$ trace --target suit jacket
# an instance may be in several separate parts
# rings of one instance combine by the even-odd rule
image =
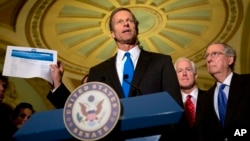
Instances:
[[[71,92],[68,90],[64,84],[61,85],[57,88],[55,92],[52,93],[50,90],[47,96],[47,98],[57,109],[62,108],[63,108],[67,99]]]
[[[130,92],[129,97],[167,91],[182,107],[182,99],[176,73],[173,66],[171,57],[170,56],[157,53],[149,52],[142,50],[139,57],[136,68],[135,67],[134,77],[131,84],[132,84]],[[107,60],[91,68],[89,72],[88,81],[89,82],[97,81],[105,83],[112,87],[117,94],[119,98],[124,98],[122,87],[120,82],[118,76],[116,69],[116,55]],[[102,140],[122,140],[130,138],[159,134],[163,132],[168,132],[167,130],[171,131],[170,127],[165,128],[165,126],[161,127],[151,128],[133,131],[123,132],[122,134],[115,132],[120,130],[114,130],[110,134]],[[61,108],[63,107],[67,97],[70,93],[64,85],[62,85],[53,93],[48,94],[48,98],[56,107]],[[119,124],[115,127],[119,129]],[[147,108],[147,105],[144,106]]]
[[[139,57],[136,68],[135,67],[134,77],[132,81],[132,85],[129,95],[129,97],[137,96],[143,94],[149,94],[153,93],[166,91],[177,100],[180,105],[182,105],[182,101],[178,82],[176,73],[173,66],[171,57],[167,55],[164,55],[156,53],[149,52],[142,50]],[[100,81],[105,83],[112,87],[116,92],[120,98],[124,98],[123,91],[118,76],[116,68],[116,55],[100,64],[91,68],[89,74],[88,81]]]
[[[198,128],[199,140],[204,141],[221,141],[225,140],[232,141],[249,141],[250,132],[250,93],[249,89],[250,85],[250,74],[240,75],[233,73],[232,79],[230,84],[228,100],[226,112],[225,124],[223,128],[220,123],[214,108],[214,92],[216,87],[216,83],[211,89],[209,89],[206,95],[206,99],[202,105],[202,115],[198,121],[197,128]],[[237,128],[240,132],[242,129],[246,129],[249,133],[242,135],[244,136],[239,136],[239,134],[234,134],[237,133]]]
[[[193,127],[190,127],[188,121],[186,117],[185,112],[182,115],[178,123],[174,125],[173,126],[173,136],[170,138],[172,138],[177,141],[179,140],[183,140],[183,138],[184,136],[186,141],[187,140],[193,141],[197,140],[197,136],[195,128],[196,128],[197,120],[200,116],[201,115],[200,110],[201,106],[198,104],[203,102],[205,98],[205,95],[206,91],[204,90],[198,89],[198,95],[196,105],[195,122]],[[163,135],[160,139],[160,141],[168,141],[170,137],[169,136],[170,135]]]
[[[139,56],[136,68],[135,67],[134,77],[131,83],[133,85],[130,90],[129,97],[154,93],[166,91],[182,106],[182,99],[179,85],[176,73],[173,66],[171,57],[170,56],[141,50],[140,56]],[[102,63],[98,65],[91,68],[89,74],[88,81],[101,81],[107,84],[113,88],[116,92],[120,98],[125,98],[122,89],[121,84],[119,80],[116,68],[116,55]],[[124,139],[118,138],[116,140],[122,140],[128,138],[132,138],[136,137],[147,136],[156,134],[160,134],[163,132],[171,134],[171,130],[169,126],[161,126],[163,127],[158,127],[126,132],[121,134],[115,134]],[[111,137],[114,141],[114,135],[113,137],[111,133]],[[144,107],[147,108],[147,105]]]

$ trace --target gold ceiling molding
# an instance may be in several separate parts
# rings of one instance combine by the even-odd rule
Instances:
[[[161,9],[165,12],[169,12],[179,10],[179,9],[190,8],[197,6],[203,5],[205,4],[209,4],[209,0],[189,0],[191,1],[186,1],[181,3],[175,2],[171,5],[163,8]],[[161,0],[161,3],[156,4],[155,2],[151,2],[154,4],[158,6],[162,5],[164,1],[165,0]]]
[[[219,36],[216,40],[223,41],[221,42],[226,42],[234,35],[240,24],[242,20],[243,16],[243,10],[242,2],[237,0],[226,0],[225,2],[225,6],[228,14],[227,16],[227,20],[225,22],[225,28],[224,26],[223,30]]]
[[[173,61],[178,57],[183,56],[187,57],[195,62],[198,68],[198,84],[200,88],[206,89],[211,87],[215,80],[208,74],[203,56],[206,45],[211,42],[220,40],[232,44],[236,49],[238,57],[236,66],[239,73],[249,73],[250,68],[249,65],[250,44],[249,35],[249,21],[246,16],[250,14],[249,2],[244,0],[182,0],[122,0],[34,0],[1,0],[0,5],[0,28],[1,32],[0,47],[0,62],[3,67],[7,44],[8,45],[26,46],[52,49],[58,51],[58,59],[64,63],[65,71],[63,78],[65,84],[70,90],[74,90],[80,83],[82,76],[88,73],[89,68],[115,54],[116,50],[116,46],[114,41],[110,36],[108,25],[109,15],[114,8],[122,6],[130,8],[135,14],[139,21],[139,37],[142,47],[146,50],[172,55]],[[46,98],[47,93],[51,87],[45,80],[37,78],[27,79],[27,80],[44,102],[48,109],[53,108],[51,104]]]
[[[10,30],[14,31],[16,30],[15,28],[16,20],[21,9],[27,0],[21,0],[23,1],[17,0],[10,0],[12,1],[6,0],[1,0],[0,5],[0,17],[4,17],[5,18],[0,18],[0,26],[2,26]]]
[[[0,39],[0,63],[3,64],[4,64],[4,63],[5,58],[6,50],[7,45],[11,45],[11,43],[5,40]]]
[[[3,64],[4,64],[4,62],[6,51],[5,49],[0,48],[0,63]]]
[[[116,50],[116,46],[114,40],[110,37],[110,33],[108,27],[108,22],[109,16],[114,8],[123,6],[130,8],[139,20],[139,38],[141,46],[146,50],[172,55],[173,60],[181,56],[187,57],[195,61],[200,67],[204,67],[203,53],[207,44],[214,41],[220,41],[227,42],[235,33],[242,19],[242,2],[237,0],[195,0],[181,1],[173,0],[169,1],[161,0],[157,1],[127,0],[70,0],[72,1],[64,0],[57,1],[51,0],[42,0],[35,3],[27,19],[27,34],[30,44],[34,47],[48,48],[58,51],[58,57],[64,64],[67,71],[78,74],[86,74],[91,66],[95,65],[105,60],[115,54]]]

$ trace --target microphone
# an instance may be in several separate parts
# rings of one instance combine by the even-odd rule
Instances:
[[[126,73],[123,77],[124,81],[130,85],[135,89],[137,94],[132,93],[134,97],[136,95],[138,95],[136,94],[142,95],[142,93],[139,87],[138,87],[132,83],[127,80],[129,77],[128,73],[127,75]]]
[[[107,79],[103,76],[101,77],[100,78],[100,82],[105,82],[106,80]]]

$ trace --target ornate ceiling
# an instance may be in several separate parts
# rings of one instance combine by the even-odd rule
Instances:
[[[87,74],[90,67],[102,62],[116,53],[116,46],[114,41],[111,37],[108,28],[108,21],[110,13],[114,8],[123,6],[131,9],[139,20],[139,39],[142,46],[145,50],[171,55],[174,62],[178,57],[184,56],[189,58],[197,64],[199,77],[198,82],[199,86],[203,88],[208,88],[213,84],[213,80],[208,74],[205,66],[205,62],[202,58],[206,45],[214,41],[221,41],[230,43],[238,46],[237,50],[238,56],[242,56],[249,58],[249,46],[245,46],[244,52],[240,46],[244,42],[237,38],[243,36],[244,28],[249,30],[244,25],[244,13],[248,12],[246,8],[248,8],[249,2],[237,0],[11,0],[1,0],[0,5],[0,28],[1,62],[3,62],[6,45],[25,46],[57,50],[59,60],[63,62],[65,68],[64,81],[67,86],[72,90],[78,86],[83,75]],[[250,68],[241,66],[241,57],[236,65],[239,72],[249,72]],[[243,41],[248,45],[248,41]],[[245,62],[249,64],[249,61]]]

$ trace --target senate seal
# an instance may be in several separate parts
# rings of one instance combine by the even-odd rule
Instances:
[[[111,87],[104,83],[98,82],[90,82],[82,85],[75,89],[68,98],[65,104],[63,113],[63,117],[65,126],[70,134],[74,137],[80,140],[84,140],[88,141],[93,140],[98,140],[103,138],[107,135],[113,130],[117,123],[119,119],[120,115],[121,107],[119,98],[115,92]]]

